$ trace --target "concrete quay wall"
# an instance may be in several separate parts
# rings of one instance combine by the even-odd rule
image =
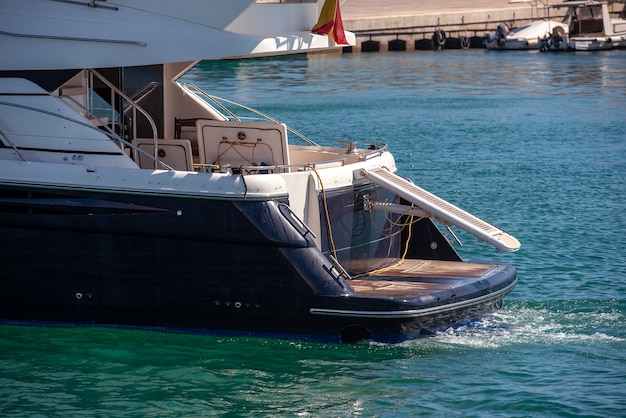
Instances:
[[[510,2],[506,0],[481,0],[473,2],[458,0],[437,1],[433,0],[413,1],[409,0],[388,0],[384,2],[371,0],[346,0],[341,6],[344,28],[356,34],[356,46],[344,48],[344,52],[357,52],[399,50],[412,50],[466,48],[481,48],[486,33],[493,32],[500,23],[505,22],[511,28],[519,27],[539,18],[548,17],[548,11],[544,6],[528,5],[533,3]],[[560,20],[565,12],[561,9],[559,14],[549,16]],[[442,42],[442,34],[435,31],[442,31],[446,39]],[[549,12],[553,14],[558,12],[553,9]]]

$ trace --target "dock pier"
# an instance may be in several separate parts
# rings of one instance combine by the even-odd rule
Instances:
[[[495,31],[498,24],[505,22],[509,28],[520,27],[536,19],[547,17],[561,19],[563,15],[548,15],[557,12],[554,8],[549,11],[542,0],[512,0],[479,0],[471,2],[460,0],[384,0],[346,0],[341,5],[344,28],[356,34],[356,45],[344,48],[343,52],[369,52],[484,48],[483,41],[486,33]]]

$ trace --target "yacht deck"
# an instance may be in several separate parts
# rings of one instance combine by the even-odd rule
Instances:
[[[414,296],[452,288],[470,281],[478,281],[494,273],[503,267],[496,264],[486,264],[466,262],[431,260],[406,260],[401,265],[383,271],[372,273],[366,278],[349,280],[349,284],[356,293],[362,295],[375,295],[400,296],[407,295]]]

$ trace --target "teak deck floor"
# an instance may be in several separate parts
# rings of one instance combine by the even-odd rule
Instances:
[[[417,295],[445,289],[449,289],[469,280],[478,280],[492,273],[500,267],[496,264],[484,264],[465,262],[430,260],[405,260],[403,264],[380,272],[374,273],[363,279],[353,279],[348,282],[357,294],[366,295],[384,295],[388,296]]]

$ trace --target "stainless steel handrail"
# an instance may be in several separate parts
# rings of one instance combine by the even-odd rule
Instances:
[[[74,104],[81,109],[85,111],[87,115],[93,118],[98,122],[103,129],[105,129],[111,138],[142,154],[154,161],[156,170],[157,163],[168,170],[174,170],[171,166],[160,160],[155,155],[151,155],[131,142],[124,139],[115,133],[113,129],[111,128],[95,114],[71,96],[59,96],[59,97],[70,100]],[[95,126],[88,126],[91,128],[95,128],[99,131],[99,128]],[[82,122],[76,121],[78,123],[85,126]]]
[[[71,37],[51,35],[24,34],[4,31],[0,31],[0,35],[28,38],[57,40],[86,42],[103,43],[123,44],[140,46],[144,47],[148,46],[146,42],[139,41],[119,40],[109,39],[93,38]]]
[[[258,110],[242,104],[217,96],[209,94],[205,92],[197,86],[191,83],[179,84],[182,88],[191,94],[201,97],[206,97],[209,101],[227,114],[231,118],[237,121],[241,121],[241,118],[223,104],[222,102],[227,103],[246,110],[263,118],[263,120],[269,121],[277,124],[281,124],[280,121]],[[319,146],[319,145],[298,131],[286,125],[285,125],[288,131],[292,133],[311,145],[315,146]]]
[[[22,161],[26,161],[26,160],[22,155],[14,143],[5,133],[0,131],[0,137],[4,138],[8,143],[13,150],[19,157]],[[0,102],[0,105],[4,105],[8,103],[2,102]]]
[[[131,96],[130,96],[133,101],[137,104],[145,98],[151,93],[158,87],[161,86],[161,82],[154,81],[145,85],[137,91]],[[125,114],[130,106],[125,106],[124,112]]]
[[[154,159],[158,161],[158,130],[154,121],[150,115],[131,98],[113,84],[97,71],[93,69],[86,70],[91,74],[95,75],[98,79],[111,89],[111,91],[123,98],[130,106],[133,110],[133,122],[136,122],[136,112],[139,111],[147,120],[152,130],[154,143]],[[136,138],[136,123],[133,123],[133,138]],[[112,100],[112,105],[113,107],[114,100]],[[155,162],[155,164],[155,170],[157,167]]]
[[[108,10],[118,11],[120,9],[119,8],[115,6],[111,6],[101,5],[97,4],[96,1],[107,1],[105,0],[89,0],[89,2],[83,2],[75,0],[51,0],[53,1],[77,5],[86,6],[90,8],[100,8]]]
[[[174,169],[162,161],[156,159],[130,142],[122,138],[77,101],[69,96],[58,96],[63,99],[69,99],[73,103],[86,111],[91,116],[100,122],[102,127],[106,130],[106,134],[114,140],[122,143],[155,160],[155,163],[161,164],[166,170],[174,170]],[[10,106],[26,110],[40,113],[59,118],[96,131],[101,133],[105,133],[98,127],[88,122],[84,122],[61,114],[30,106],[9,102],[0,101],[0,105]],[[23,157],[19,152],[17,148],[7,135],[3,133],[2,136],[9,142],[13,149],[17,152],[21,159],[25,161]],[[124,153],[121,149],[119,153]]]
[[[343,166],[348,158],[336,158],[338,159],[320,161],[314,162],[293,164],[281,165],[228,165],[232,170],[232,168],[249,171],[268,171],[276,169],[281,169],[283,170],[291,168],[298,168],[307,169],[314,168],[318,165],[330,164],[339,163]]]

